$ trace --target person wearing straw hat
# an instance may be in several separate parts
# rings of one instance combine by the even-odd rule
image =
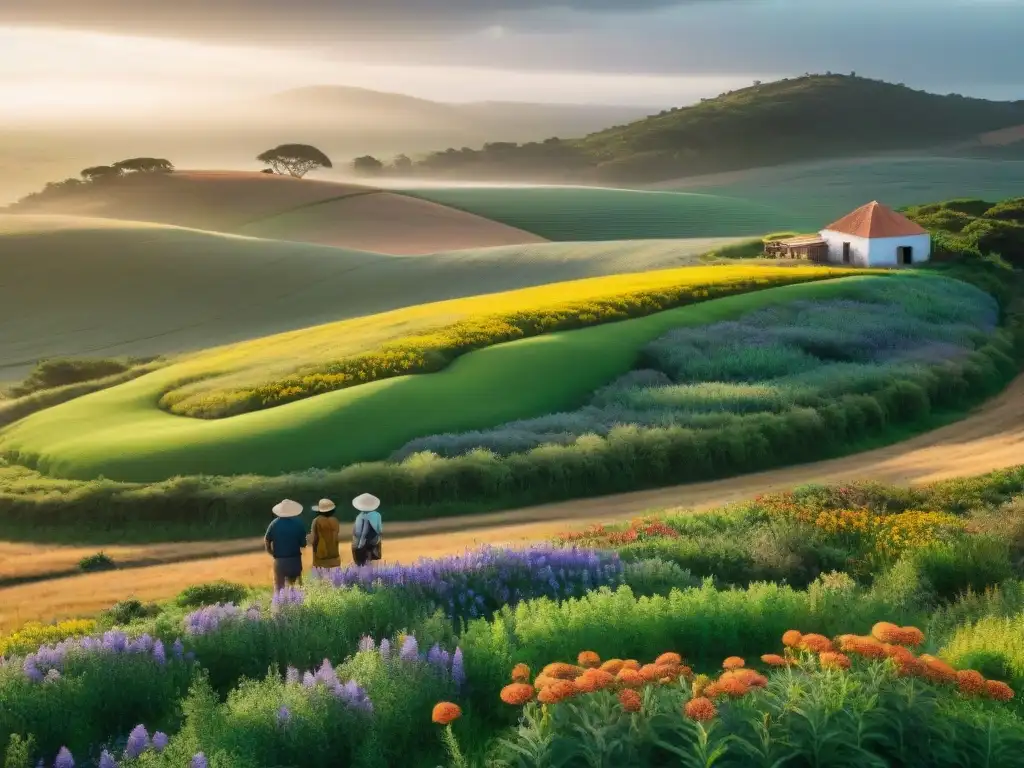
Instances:
[[[382,523],[381,516],[377,510],[380,504],[380,500],[371,494],[365,493],[353,499],[352,505],[359,512],[353,527],[352,549],[353,561],[358,566],[363,566],[369,561],[380,560],[382,555]]]
[[[337,568],[341,565],[339,549],[340,525],[335,516],[335,504],[329,499],[322,499],[311,509],[318,514],[311,526],[313,558],[313,568]]]
[[[274,579],[276,592],[282,590],[286,583],[290,585],[302,584],[302,551],[307,545],[306,529],[300,518],[303,508],[301,504],[286,498],[272,508],[275,518],[267,528],[265,536],[265,548],[274,560]]]

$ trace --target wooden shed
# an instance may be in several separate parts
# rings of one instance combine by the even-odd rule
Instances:
[[[826,262],[828,258],[828,244],[819,234],[812,234],[770,241],[765,242],[764,256],[771,258],[803,259],[816,262]]]

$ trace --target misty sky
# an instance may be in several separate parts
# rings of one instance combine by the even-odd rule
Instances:
[[[807,72],[852,71],[943,93],[956,92],[993,98],[1024,98],[1024,0],[532,0],[2,0],[0,8],[0,115],[90,107],[106,109],[125,103],[141,110],[182,99],[256,95],[295,86],[338,83],[454,101],[517,100],[662,106],[687,103],[744,84]]]

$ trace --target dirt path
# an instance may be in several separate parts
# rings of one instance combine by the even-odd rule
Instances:
[[[1021,375],[1006,391],[964,420],[895,445],[843,458],[722,480],[454,519],[389,524],[385,555],[389,561],[407,562],[422,556],[448,555],[482,543],[498,544],[540,539],[582,525],[626,519],[649,510],[679,507],[700,511],[807,482],[836,482],[865,479],[904,485],[922,484],[958,476],[969,476],[1024,463],[1024,379]],[[221,578],[251,583],[266,583],[270,567],[257,539],[115,548],[106,550],[120,563],[141,565],[131,570],[62,577],[0,589],[0,632],[29,620],[47,620],[94,613],[131,594],[144,601],[170,597],[189,584]],[[28,572],[38,575],[71,570],[80,558],[96,550],[0,543],[0,579]]]

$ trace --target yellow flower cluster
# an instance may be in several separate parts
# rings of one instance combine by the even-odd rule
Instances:
[[[6,637],[0,637],[0,656],[20,655],[30,653],[37,650],[40,646],[54,644],[70,638],[79,637],[91,634],[96,628],[96,622],[88,619],[73,619],[54,624],[44,625],[37,622],[28,623],[19,630]]]
[[[843,276],[848,270],[815,267],[801,268],[731,267],[708,272],[691,269],[675,275],[674,282],[628,292],[581,299],[568,295],[562,304],[539,306],[509,304],[503,313],[500,301],[495,299],[495,314],[471,316],[437,327],[388,341],[371,350],[324,363],[317,363],[290,375],[252,387],[219,389],[196,392],[185,389],[166,393],[160,400],[161,408],[178,414],[201,418],[220,418],[248,411],[259,410],[343,388],[402,375],[434,372],[443,369],[455,358],[470,351],[523,338],[645,316],[697,302],[789,284],[803,283]]]
[[[892,514],[881,514],[865,509],[848,509],[832,510],[786,504],[768,507],[773,516],[786,518],[813,525],[828,535],[846,539],[856,548],[866,550],[885,559],[895,559],[908,551],[927,547],[947,539],[956,532],[963,531],[965,524],[963,520],[951,514],[922,511],[909,511]]]

